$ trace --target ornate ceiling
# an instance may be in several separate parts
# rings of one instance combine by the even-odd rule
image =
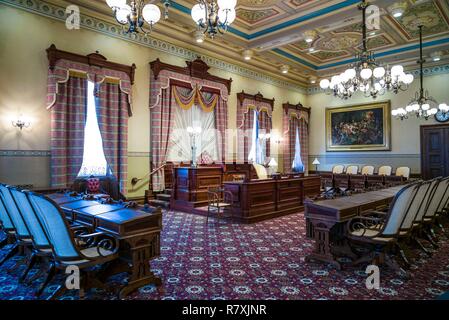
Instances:
[[[206,52],[234,63],[258,70],[262,70],[267,74],[305,86],[310,85],[310,79],[328,76],[343,69],[351,62],[361,43],[361,15],[357,8],[358,0],[238,0],[237,11],[237,18],[227,34],[213,41],[207,40],[202,45],[195,42],[192,35],[196,28],[190,16],[190,10],[197,0],[174,0],[170,9],[170,18],[166,21],[162,21],[155,26],[152,37],[162,39],[193,50]],[[380,30],[370,31],[369,48],[375,50],[378,60],[387,63],[400,62],[412,69],[417,69],[418,25],[424,24],[424,40],[425,54],[429,57],[433,52],[442,51],[442,60],[435,62],[428,58],[428,66],[449,63],[449,0],[372,0],[371,3],[377,5],[381,11]],[[53,3],[67,3],[79,5],[86,14],[94,15],[108,21],[113,21],[111,12],[105,0],[44,0]],[[401,18],[394,18],[389,12],[389,6],[399,2],[407,4],[407,9]],[[304,41],[304,32],[313,30],[317,33],[313,42],[309,44]],[[248,49],[254,50],[254,58],[248,62],[243,60],[242,52]],[[280,74],[279,68],[286,63],[291,69],[287,75]],[[148,2],[159,3],[162,1],[155,0]]]

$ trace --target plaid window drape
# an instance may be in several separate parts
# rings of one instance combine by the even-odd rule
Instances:
[[[83,158],[84,136],[84,129],[86,120],[87,100],[87,79],[76,77],[69,77],[68,81],[63,83],[59,83],[59,91],[52,109],[51,110],[51,183],[53,187],[64,188],[69,186],[74,182],[81,167]]]
[[[288,121],[288,130],[287,134],[284,134],[284,172],[292,172],[292,165],[295,155],[296,131],[298,127],[299,132],[301,151],[301,158],[304,165],[304,172],[307,173],[308,171],[308,155],[309,151],[308,134],[308,124],[304,118],[299,119],[296,117],[291,117]]]
[[[113,175],[116,176],[120,184],[121,193],[126,193],[127,175],[127,167],[128,157],[127,152],[128,148],[128,121],[130,113],[130,107],[128,99],[128,95],[120,90],[119,84],[105,82],[96,85],[96,107],[99,126],[103,142],[103,148],[108,165],[111,170]]]
[[[264,132],[266,134],[270,134],[272,129],[272,119],[267,112],[263,111],[262,111],[260,112],[259,113],[259,130],[260,132]],[[270,139],[266,139],[266,158],[270,157]]]
[[[214,110],[216,124],[216,128],[220,134],[219,156],[224,160],[226,147],[227,143],[225,134],[227,126],[227,108],[228,90],[223,84],[207,80],[199,79],[167,70],[161,70],[156,79],[152,70],[150,77],[150,128],[151,134],[150,138],[151,144],[150,150],[151,150],[150,166],[151,170],[159,168],[166,160],[169,148],[170,136],[174,126],[174,108],[178,106],[173,95],[171,80],[179,81],[191,84],[192,88],[198,87],[207,106],[215,98],[201,91],[202,87],[214,88],[220,92],[217,103]],[[159,191],[164,190],[165,186],[164,179],[164,170],[160,170],[152,176],[152,186],[154,191]]]

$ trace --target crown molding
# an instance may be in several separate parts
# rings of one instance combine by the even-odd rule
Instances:
[[[118,25],[104,20],[81,13],[80,16],[80,28],[101,33],[109,36],[137,44],[162,52],[193,61],[199,57],[211,67],[276,86],[303,94],[307,94],[307,89],[297,84],[282,80],[254,70],[247,68],[191,50],[175,45],[169,42],[153,38],[146,38],[141,35],[133,38],[130,34],[125,34]],[[57,5],[51,4],[41,0],[0,0],[0,4],[3,4],[32,13],[63,22],[65,22],[66,17],[65,8]]]

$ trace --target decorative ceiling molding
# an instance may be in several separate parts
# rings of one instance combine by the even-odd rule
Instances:
[[[115,24],[81,13],[80,18],[80,24],[81,28],[101,33],[109,36],[138,44],[161,52],[168,53],[186,60],[194,60],[199,57],[211,67],[256,80],[303,94],[306,94],[306,89],[300,85],[279,79],[260,72],[256,71],[222,60],[163,41],[153,38],[146,38],[140,34],[135,39],[130,35],[124,33],[120,27]],[[8,5],[32,13],[57,20],[65,23],[66,15],[65,8],[39,0],[0,0],[0,4]]]

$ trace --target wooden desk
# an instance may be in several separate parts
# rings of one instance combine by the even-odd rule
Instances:
[[[369,192],[336,199],[319,201],[315,202],[311,201],[305,201],[305,216],[307,228],[307,237],[315,240],[315,245],[314,252],[306,258],[306,261],[315,260],[323,261],[334,265],[337,269],[341,269],[340,263],[336,260],[335,251],[339,250],[348,253],[345,246],[346,230],[346,222],[358,215],[363,215],[363,212],[369,210],[375,210],[390,204],[395,196],[404,186],[398,186],[392,188]]]
[[[148,209],[142,206],[138,206],[134,208],[126,208],[122,203],[103,204],[99,201],[93,200],[84,200],[80,197],[73,197],[67,194],[59,193],[47,195],[60,206],[69,219],[96,230],[105,232],[119,239],[120,243],[119,254],[121,258],[109,264],[102,273],[102,277],[106,278],[107,276],[124,272],[128,272],[129,276],[127,284],[120,290],[120,297],[122,298],[138,288],[153,283],[157,285],[161,285],[161,280],[152,273],[150,269],[150,261],[154,258],[160,256],[160,233],[162,229],[162,214],[161,209]]]
[[[269,219],[288,214],[297,213],[301,212],[305,208],[303,207],[305,197],[314,197],[320,193],[320,176],[310,176],[308,177],[296,178],[259,180],[240,182],[225,182],[224,187],[226,191],[230,191],[233,195],[234,200],[233,207],[234,214],[237,219],[245,223],[252,223],[263,220]]]

